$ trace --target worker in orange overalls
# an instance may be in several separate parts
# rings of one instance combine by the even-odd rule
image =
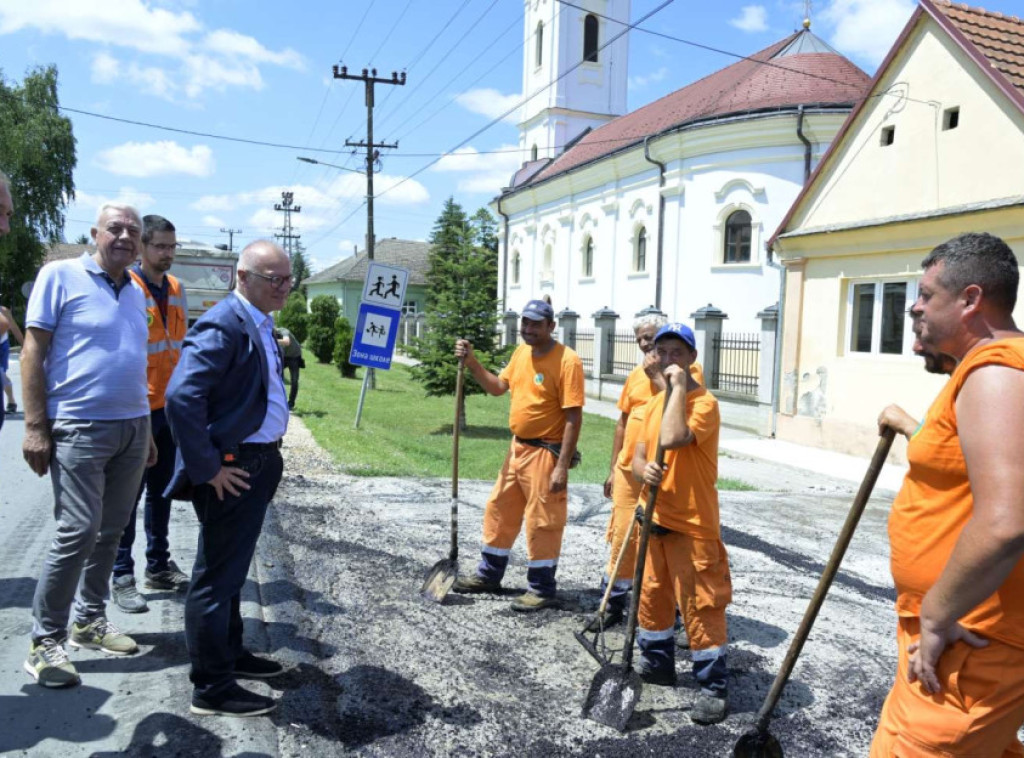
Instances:
[[[924,259],[918,297],[910,312],[923,349],[953,357],[959,363],[907,446],[909,470],[890,514],[891,565],[897,592],[899,663],[895,682],[885,702],[870,753],[873,758],[889,756],[1006,757],[1024,755],[1016,735],[1024,719],[1024,468],[1024,338],[1012,319],[1019,281],[1018,262],[1007,244],[993,235],[969,232],[938,246]]]
[[[567,515],[567,470],[573,465],[584,405],[584,379],[582,363],[576,352],[554,340],[555,319],[550,303],[532,299],[523,310],[519,329],[523,341],[499,375],[489,372],[477,359],[468,340],[457,340],[455,354],[462,359],[476,381],[492,396],[511,392],[509,423],[514,436],[498,479],[486,504],[483,525],[482,557],[474,576],[457,580],[452,590],[461,594],[498,591],[513,545],[525,521],[528,590],[511,604],[515,611],[535,611],[556,604],[556,572]]]
[[[621,414],[617,422],[613,439],[610,470],[604,486],[604,495],[614,501],[606,532],[606,540],[610,545],[610,555],[601,585],[602,596],[610,580],[613,584],[604,615],[591,623],[590,629],[607,628],[622,622],[628,605],[635,566],[635,538],[627,548],[617,574],[611,577],[615,562],[624,541],[629,534],[642,484],[632,475],[632,462],[636,442],[643,425],[643,408],[653,395],[665,388],[659,357],[653,349],[655,333],[668,321],[660,312],[639,314],[632,324],[637,344],[644,356],[642,362],[630,372],[623,387],[617,406]],[[700,385],[704,383],[701,367],[695,361],[689,371]]]
[[[690,642],[693,671],[701,691],[690,712],[691,720],[702,725],[721,722],[728,713],[726,652],[727,630],[725,610],[732,594],[727,554],[720,535],[717,483],[720,418],[717,399],[687,371],[698,356],[693,331],[682,323],[668,323],[655,334],[655,346],[666,382],[671,383],[672,393],[666,406],[666,392],[658,392],[646,406],[644,425],[634,453],[633,474],[645,484],[640,498],[645,499],[647,487],[659,486],[639,603],[638,638],[641,654],[638,670],[642,679],[650,683],[672,686],[676,683],[674,629],[675,609],[679,607]],[[665,452],[663,468],[655,460],[659,441]]]

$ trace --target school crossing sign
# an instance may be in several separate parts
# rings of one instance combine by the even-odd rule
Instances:
[[[390,369],[408,277],[408,269],[371,262],[364,285],[362,300],[358,314],[349,362],[356,365],[385,370]]]

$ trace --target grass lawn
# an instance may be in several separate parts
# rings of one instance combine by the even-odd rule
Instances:
[[[409,476],[450,478],[454,410],[454,397],[425,397],[422,388],[412,380],[408,367],[395,363],[390,371],[376,371],[377,388],[367,392],[358,429],[354,427],[363,369],[359,379],[343,379],[335,366],[320,364],[307,352],[307,368],[303,371],[295,413],[301,417],[318,442],[348,474],[368,476]],[[508,414],[509,396],[497,398],[485,395],[468,395],[466,402],[468,429],[460,434],[459,478],[493,480],[501,466],[509,444]],[[570,483],[603,483],[607,474],[615,421],[585,413],[579,445],[584,462],[570,473]],[[721,489],[752,489],[748,484],[734,480],[720,480]],[[473,382],[467,371],[467,382]]]

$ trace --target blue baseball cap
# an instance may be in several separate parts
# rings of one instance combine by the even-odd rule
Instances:
[[[525,306],[522,313],[522,317],[534,321],[554,320],[554,312],[552,306],[548,303],[542,300],[531,300]]]
[[[674,337],[679,339],[686,343],[692,349],[696,350],[696,343],[694,333],[689,327],[682,323],[678,322],[671,322],[662,326],[657,332],[654,338],[655,343],[665,337]]]

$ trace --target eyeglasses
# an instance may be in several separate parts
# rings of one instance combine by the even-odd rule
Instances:
[[[290,288],[292,284],[292,278],[290,275],[286,277],[278,276],[270,276],[258,273],[259,272],[243,270],[248,274],[259,278],[268,281],[273,289],[281,289],[286,283]]]

